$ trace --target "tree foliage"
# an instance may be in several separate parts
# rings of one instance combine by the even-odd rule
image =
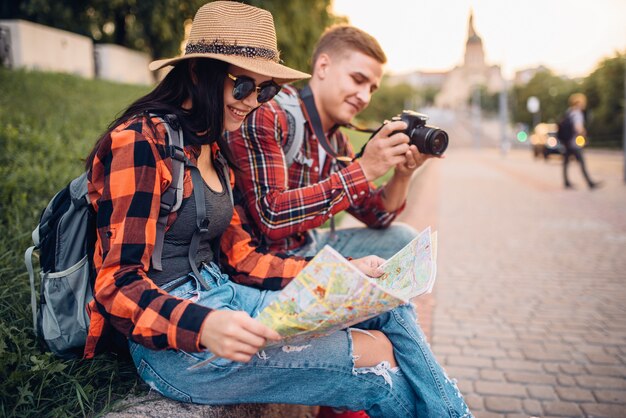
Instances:
[[[346,23],[345,18],[335,16],[330,13],[331,0],[245,0],[246,3],[269,10],[273,14],[277,32],[278,46],[285,64],[306,72],[310,73],[311,67],[310,58],[317,40],[326,27],[338,23]]]
[[[540,103],[540,121],[549,122],[556,122],[567,108],[567,100],[569,95],[580,88],[578,82],[557,76],[549,71],[538,72],[526,85],[513,87],[511,102],[513,121],[522,123],[532,126],[533,116],[527,109],[526,103],[529,97],[534,96],[538,98]]]
[[[496,114],[499,110],[499,92],[489,92],[486,86],[482,85],[474,87],[478,90],[480,97],[480,108],[486,113],[491,115]],[[473,100],[473,94],[468,97],[467,101],[467,105],[471,107]]]
[[[616,53],[614,57],[607,58],[600,62],[594,71],[586,77],[578,81],[557,76],[548,71],[538,73],[525,85],[515,86],[512,91],[511,108],[514,121],[532,125],[532,115],[526,110],[526,101],[531,96],[535,96],[540,100],[541,108],[541,121],[550,122],[556,122],[568,107],[568,97],[575,92],[582,92],[586,94],[588,99],[587,114],[587,130],[591,144],[599,146],[620,147],[622,143],[624,110],[624,80],[626,72],[626,53]]]
[[[361,124],[376,125],[398,114],[405,109],[415,108],[423,103],[421,96],[419,91],[410,85],[405,83],[395,84],[389,84],[385,78],[384,78],[379,89],[373,95],[369,106],[358,115],[358,119]]]
[[[588,118],[587,129],[594,144],[619,147],[623,140],[622,136],[624,116],[624,107],[626,98],[624,96],[624,81],[626,74],[626,53],[618,54],[614,57],[603,60],[593,72],[583,81],[582,88],[588,99]]]
[[[0,18],[11,19],[23,19],[88,36],[97,42],[112,43],[149,53],[154,58],[178,56],[184,37],[185,22],[190,22],[198,8],[207,2],[206,0],[154,0],[148,1],[132,0],[0,0]],[[274,17],[281,56],[286,64],[305,71],[310,68],[309,58],[314,45],[324,28],[342,19],[333,16],[329,11],[331,0],[250,0],[246,3],[269,10]]]

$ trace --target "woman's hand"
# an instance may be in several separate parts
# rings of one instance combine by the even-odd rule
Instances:
[[[277,341],[282,338],[277,332],[267,327],[249,316],[246,312],[242,311],[214,310],[207,316],[202,327],[200,341],[203,346],[216,356],[239,362],[248,362],[265,344],[267,340]]]
[[[351,263],[361,271],[368,276],[373,277],[377,277],[381,276],[384,272],[379,268],[386,260],[382,258],[375,255],[370,255],[357,259],[351,260]]]

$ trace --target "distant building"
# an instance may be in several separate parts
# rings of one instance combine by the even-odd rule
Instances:
[[[405,83],[415,87],[433,87],[440,89],[447,75],[447,72],[436,72],[414,71],[406,74],[395,74],[389,76],[389,82],[393,84],[398,84]]]
[[[490,93],[494,93],[501,90],[504,86],[504,82],[499,65],[487,65],[485,61],[485,57],[482,40],[475,30],[473,22],[473,13],[471,12],[469,17],[468,34],[463,64],[456,67],[447,73],[440,92],[435,99],[436,106],[444,108],[460,108],[467,107],[468,102],[475,88],[482,86]]]
[[[470,12],[466,45],[463,64],[445,72],[434,72],[416,71],[404,74],[396,74],[389,76],[388,81],[393,84],[406,83],[418,88],[429,87],[437,88],[439,92],[435,99],[435,106],[454,109],[466,107],[469,99],[476,87],[483,86],[491,93],[499,91],[504,87],[504,82],[499,65],[486,65],[482,40],[475,30],[473,20],[473,13]]]

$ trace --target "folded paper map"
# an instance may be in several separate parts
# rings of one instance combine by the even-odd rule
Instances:
[[[436,235],[428,227],[413,240],[381,266],[384,274],[377,278],[368,277],[330,246],[325,246],[308,264],[257,317],[259,321],[278,332],[284,339],[280,342],[312,338],[327,334],[350,326],[390,310],[419,295],[431,292],[436,277],[436,252],[437,242]]]

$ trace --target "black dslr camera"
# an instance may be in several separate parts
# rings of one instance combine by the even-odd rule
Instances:
[[[422,154],[442,155],[447,148],[448,144],[448,134],[443,130],[436,127],[425,125],[429,116],[410,110],[405,110],[400,114],[394,117],[390,120],[395,121],[399,120],[403,121],[407,124],[407,128],[403,131],[397,131],[392,133],[403,132],[408,136],[411,144],[415,145]]]

